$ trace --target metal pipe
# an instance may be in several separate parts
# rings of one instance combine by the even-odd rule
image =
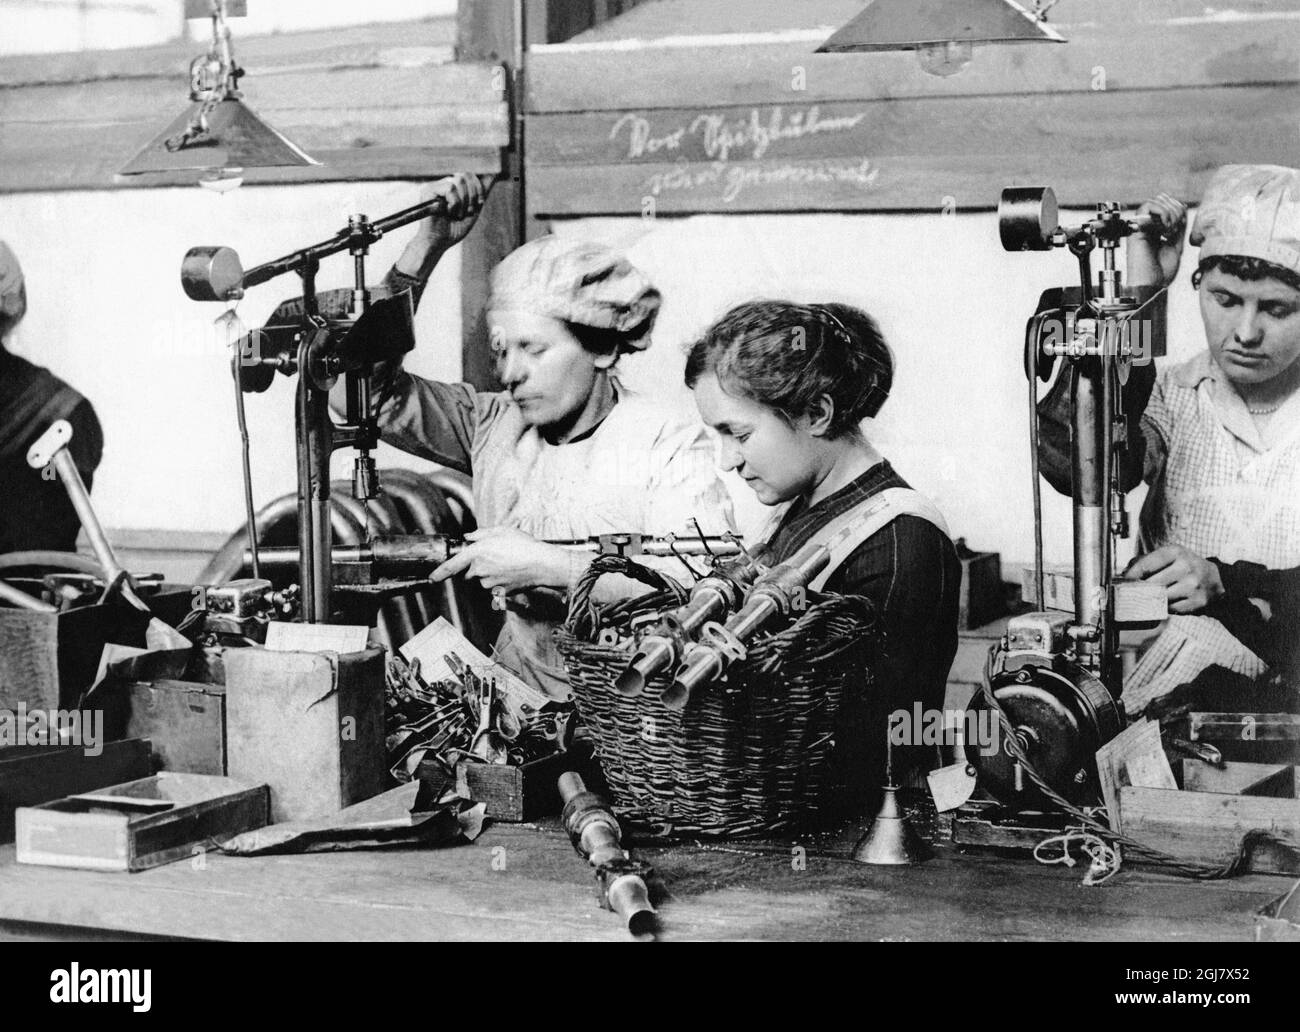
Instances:
[[[45,550],[29,550],[0,554],[0,570],[30,567],[43,567],[50,566],[65,570],[88,574],[102,580],[106,579],[103,566],[95,559],[76,553]]]
[[[92,550],[102,566],[105,580],[116,588],[127,602],[140,611],[150,613],[149,608],[135,591],[128,573],[121,565],[91,504],[89,494],[68,448],[73,434],[71,424],[65,420],[56,420],[27,452],[27,462],[31,468],[39,470],[52,465],[61,481],[85,532]]]
[[[462,511],[457,514],[457,521],[461,528],[465,529],[468,523],[475,519],[475,507],[471,482],[468,477],[454,470],[445,469],[435,471],[424,475],[428,482],[438,489],[449,502],[457,503]]]
[[[1104,610],[1105,556],[1109,539],[1108,509],[1104,476],[1106,437],[1103,426],[1109,419],[1102,381],[1106,370],[1096,358],[1087,358],[1075,363],[1072,391],[1072,487],[1074,548],[1074,599],[1076,623],[1082,626],[1099,626]],[[1079,656],[1095,657],[1097,643],[1080,641]]]
[[[295,270],[351,248],[356,238],[351,227],[341,230],[329,239],[277,258],[248,270],[243,276],[242,286],[245,290]],[[430,216],[442,214],[446,211],[446,201],[439,197],[407,208],[370,223],[367,231],[372,241],[376,241],[388,232]]]
[[[728,565],[725,571],[703,579],[694,586],[686,603],[663,615],[657,628],[642,639],[629,665],[615,681],[615,690],[622,696],[631,698],[641,694],[650,678],[660,671],[676,665],[681,659],[688,640],[696,636],[700,628],[710,621],[720,619],[741,604],[746,590],[759,573],[758,563],[749,559]]]
[[[790,612],[796,592],[806,587],[830,562],[830,550],[824,545],[810,543],[788,560],[771,569],[755,583],[743,606],[722,626],[710,625],[705,630],[713,629],[712,640],[696,642],[687,650],[682,667],[661,697],[665,707],[683,709],[691,693],[702,685],[720,676],[743,655],[743,644],[768,620],[779,613]]]
[[[331,562],[368,562],[384,568],[392,575],[424,576],[466,546],[463,538],[441,534],[379,536],[352,545],[334,546],[331,551]],[[707,554],[710,548],[715,555],[735,555],[741,547],[733,540],[707,538],[702,542],[698,539],[687,539],[685,543],[677,542],[672,546],[660,539],[642,541],[643,554],[659,557],[672,555],[674,546],[678,555],[697,556]],[[262,547],[260,554],[263,567],[268,570],[284,569],[299,563],[301,551],[291,546]],[[588,552],[597,546],[591,539],[558,539],[545,542],[569,551]],[[336,497],[332,500],[337,507],[360,514],[360,504],[349,498]],[[245,553],[245,562],[252,558]]]
[[[563,803],[562,821],[575,849],[596,871],[601,886],[602,904],[623,919],[629,932],[639,938],[653,933],[655,926],[655,910],[650,902],[646,880],[652,871],[647,865],[634,861],[621,845],[621,829],[608,803],[599,795],[587,789],[580,774],[567,772],[559,777],[557,786]]]
[[[58,607],[28,594],[16,588],[4,581],[0,580],[0,601],[7,602],[16,607],[38,612],[51,613],[58,613]]]
[[[407,469],[390,469],[384,471],[384,490],[405,507],[410,517],[411,525],[406,528],[406,532],[427,534],[450,533],[463,529],[444,494],[430,479]]]

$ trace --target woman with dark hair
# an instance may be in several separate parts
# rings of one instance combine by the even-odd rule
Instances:
[[[879,412],[893,384],[893,357],[872,317],[843,303],[806,305],[764,300],[734,307],[691,346],[685,373],[703,420],[720,436],[724,469],[737,471],[764,504],[776,507],[760,546],[763,561],[779,563],[810,542],[836,540],[829,568],[811,585],[815,590],[862,595],[874,602],[884,637],[866,691],[845,708],[835,755],[839,776],[849,791],[845,801],[860,813],[881,781],[888,713],[920,703],[928,709],[942,707],[948,670],[955,655],[960,565],[942,517],[932,503],[910,488],[864,436],[860,423]],[[933,757],[912,749],[894,751],[894,769]]]

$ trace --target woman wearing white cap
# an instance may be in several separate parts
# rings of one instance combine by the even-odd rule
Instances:
[[[1274,166],[1226,166],[1216,172],[1204,195],[1190,239],[1202,249],[1192,282],[1197,289],[1208,348],[1187,362],[1159,371],[1136,366],[1125,394],[1131,430],[1126,490],[1144,479],[1151,487],[1141,512],[1141,554],[1127,573],[1166,586],[1173,618],[1127,680],[1124,697],[1130,713],[1214,666],[1248,678],[1264,672],[1264,663],[1209,614],[1225,591],[1219,565],[1245,561],[1274,569],[1300,565],[1300,171]],[[1136,283],[1170,282],[1178,270],[1186,207],[1164,194],[1139,209],[1159,215],[1165,228],[1160,240],[1134,238],[1130,243],[1130,279]],[[1059,490],[1070,491],[1067,452],[1068,417],[1059,383],[1043,404],[1045,474]]]
[[[732,529],[730,500],[715,471],[714,448],[703,427],[624,389],[614,373],[619,356],[645,348],[660,304],[659,292],[621,255],[601,245],[545,236],[509,254],[492,274],[488,319],[496,370],[506,390],[486,393],[466,384],[434,383],[398,369],[380,370],[382,437],[395,447],[472,475],[477,530],[467,535],[472,543],[433,573],[436,580],[460,573],[476,578],[505,602],[506,622],[497,646],[498,657],[528,682],[554,698],[568,697],[567,677],[550,635],[565,614],[565,596],[594,557],[545,543],[615,532],[694,534],[695,519],[707,535]],[[439,256],[467,233],[483,201],[476,178],[458,175],[442,191],[449,201],[451,222],[428,223],[394,268],[395,285],[426,280]],[[604,591],[645,591],[620,578],[605,578]],[[672,560],[664,571],[685,575],[680,563]]]

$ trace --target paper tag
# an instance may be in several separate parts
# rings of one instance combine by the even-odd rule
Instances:
[[[144,655],[150,650],[141,648],[112,643],[104,644],[95,676],[91,685],[85,694],[87,696],[97,688],[104,679],[111,664],[119,660],[136,656]]]
[[[1119,579],[1112,582],[1113,602],[1113,618],[1117,625],[1153,626],[1169,618],[1167,590],[1163,585],[1145,581],[1131,581]]]
[[[497,678],[497,688],[516,714],[525,708],[538,712],[552,700],[530,686],[505,667],[486,656],[443,617],[439,617],[398,649],[407,662],[418,660],[421,675],[426,682],[441,680],[459,680],[457,675],[445,658],[449,654],[453,654],[465,665],[481,676],[489,674]]]
[[[1144,718],[1129,727],[1099,749],[1096,754],[1097,769],[1111,828],[1122,832],[1122,819],[1119,808],[1119,788],[1127,786],[1176,790],[1177,785],[1162,746],[1159,725]]]
[[[929,773],[927,777],[931,794],[938,812],[946,812],[957,808],[965,804],[973,794],[976,784],[976,775],[974,767],[963,761],[943,767]]]
[[[146,644],[149,651],[166,651],[192,648],[193,642],[178,631],[158,618],[151,618],[146,629]]]
[[[312,652],[332,651],[341,654],[363,651],[368,645],[369,627],[361,625],[309,624],[278,621],[268,622],[265,644],[266,649],[272,651],[289,651]]]

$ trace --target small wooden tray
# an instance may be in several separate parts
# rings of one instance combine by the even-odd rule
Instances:
[[[213,841],[267,825],[269,818],[269,788],[264,785],[253,787],[222,777],[163,771],[158,775],[16,811],[16,852],[19,863],[135,872],[169,863],[207,848]]]

